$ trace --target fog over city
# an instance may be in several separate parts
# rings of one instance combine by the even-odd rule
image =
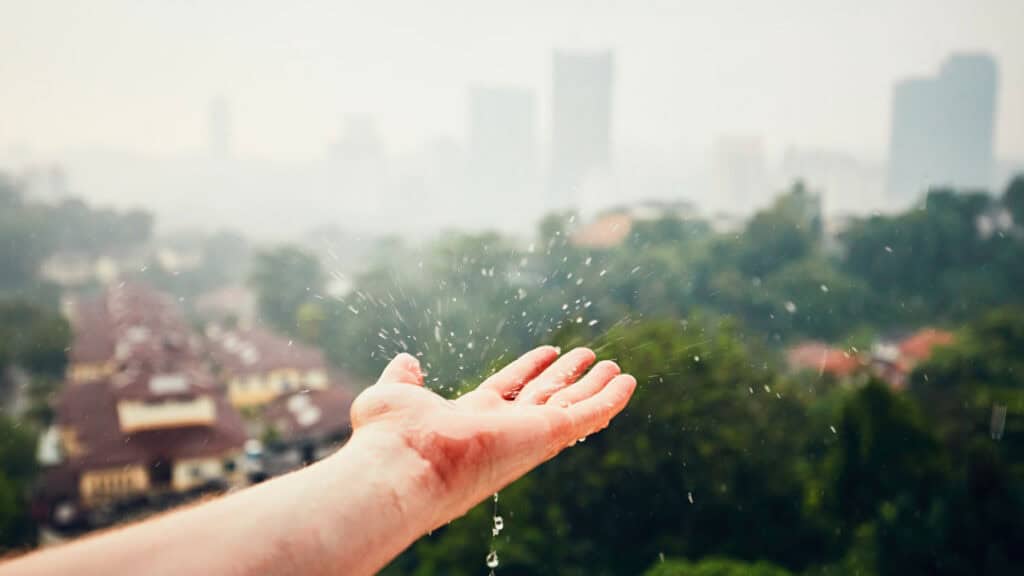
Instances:
[[[288,239],[328,225],[358,234],[423,236],[445,228],[496,229],[526,235],[548,211],[573,207],[586,216],[616,205],[651,199],[691,202],[701,214],[749,215],[798,177],[822,194],[824,211],[832,215],[904,208],[923,192],[893,189],[939,183],[1000,189],[1024,160],[1024,3],[1010,0],[983,2],[773,2],[305,2],[295,6],[271,2],[5,2],[0,11],[0,168],[21,176],[40,199],[74,195],[96,204],[153,211],[159,231],[231,228],[253,238]],[[991,72],[977,99],[931,113],[961,116],[987,143],[971,166],[974,181],[913,167],[891,171],[900,125],[928,141],[913,119],[893,119],[894,95],[909,79],[938,78],[958,54]]]

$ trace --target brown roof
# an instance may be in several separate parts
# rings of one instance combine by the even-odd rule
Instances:
[[[210,353],[214,361],[225,371],[232,374],[244,374],[263,373],[279,369],[296,369],[303,370],[326,369],[323,353],[319,349],[307,346],[295,341],[285,339],[263,328],[254,328],[247,330],[236,330],[224,332],[213,338]]]
[[[116,406],[117,401],[113,384],[105,379],[66,387],[59,394],[56,405],[56,419],[59,426],[74,431],[77,441],[84,449],[84,453],[69,460],[68,465],[82,469],[101,468],[131,464],[147,464],[158,459],[177,459],[220,455],[228,451],[241,448],[247,438],[243,420],[222,395],[210,394],[216,405],[216,417],[214,426],[194,426],[171,429],[144,431],[127,434],[121,432]]]
[[[108,288],[100,295],[78,299],[74,304],[71,317],[74,334],[70,360],[75,363],[98,363],[113,360],[122,362],[128,359],[171,352],[178,354],[194,354],[189,341],[190,329],[180,309],[171,297],[139,284],[122,284]]]
[[[299,392],[279,397],[267,405],[263,413],[265,422],[274,427],[285,441],[293,441],[308,438],[319,438],[347,434],[351,432],[351,425],[349,411],[355,395],[351,390],[337,385],[321,390],[312,390]]]
[[[114,354],[114,334],[112,324],[107,314],[103,300],[99,298],[89,298],[75,302],[71,319],[73,334],[73,341],[70,353],[70,360],[74,363],[101,363],[110,360]]]

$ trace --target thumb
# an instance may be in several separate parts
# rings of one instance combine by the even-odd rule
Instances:
[[[382,372],[376,384],[387,383],[400,383],[423,386],[424,383],[422,371],[418,360],[413,356],[407,353],[400,353],[392,359]]]

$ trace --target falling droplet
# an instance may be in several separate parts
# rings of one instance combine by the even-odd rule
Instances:
[[[504,527],[503,518],[500,516],[495,516],[493,520],[494,520],[494,529],[498,531],[499,533]]]
[[[700,362],[700,356],[698,355],[694,355],[693,359],[695,363],[696,362]]]
[[[824,293],[828,293],[829,291],[829,289],[827,285],[823,284],[820,285],[820,290]]]
[[[837,434],[837,431],[835,427],[834,426],[830,426],[830,429],[833,434]]]
[[[688,492],[688,493],[687,497],[690,504],[692,504],[694,503],[694,499],[692,493],[693,492]]]
[[[795,313],[797,310],[797,306],[792,301],[789,301],[785,302],[784,307],[787,312],[791,314]]]
[[[496,551],[492,550],[488,554],[486,558],[486,563],[487,567],[493,569],[498,567],[499,563],[498,556]]]

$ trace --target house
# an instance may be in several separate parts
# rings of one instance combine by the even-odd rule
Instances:
[[[874,346],[872,357],[872,371],[876,376],[890,384],[894,389],[902,389],[906,387],[908,377],[917,365],[929,359],[937,348],[955,343],[955,336],[952,332],[931,328],[923,328],[903,338],[892,342],[880,342]]]
[[[99,297],[82,299],[73,306],[74,343],[66,384],[56,397],[54,425],[41,436],[37,453],[43,476],[35,500],[37,517],[58,527],[78,523],[94,524],[89,515],[133,502],[154,503],[210,487],[223,487],[243,483],[241,454],[247,437],[244,423],[203,361],[198,339],[171,298],[142,286],[123,284],[104,291]]]
[[[68,506],[74,510],[72,517],[89,510],[118,501],[142,496],[150,497],[169,492],[181,493],[212,484],[223,486],[241,483],[239,457],[247,435],[240,417],[200,367],[170,372],[132,368],[108,378],[68,385],[58,395],[55,405],[55,422],[51,432],[44,435],[40,453],[47,453],[42,490],[53,511],[62,508],[61,516],[68,517]]]
[[[294,392],[279,396],[264,407],[262,414],[266,429],[265,437],[274,455],[268,459],[271,473],[279,473],[298,466],[311,463],[335,451],[351,435],[350,408],[356,393],[346,387],[332,386],[324,389]]]
[[[211,325],[207,330],[208,347],[211,360],[220,378],[224,381],[230,401],[237,407],[248,409],[265,405],[281,395],[302,390],[322,390],[328,387],[328,376],[326,363],[320,350],[281,337],[261,327],[239,330],[225,330],[216,325]]]
[[[852,376],[864,370],[868,365],[858,354],[837,348],[831,347],[824,343],[810,341],[793,346],[786,351],[787,363],[791,371],[813,371],[819,374],[828,374],[840,379]]]
[[[67,372],[68,382],[79,383],[108,377],[114,374],[128,361],[147,354],[151,356],[171,349],[194,358],[198,358],[198,343],[176,302],[171,297],[139,284],[121,284],[106,289],[100,295],[72,300],[64,307],[72,328],[73,337]]]

